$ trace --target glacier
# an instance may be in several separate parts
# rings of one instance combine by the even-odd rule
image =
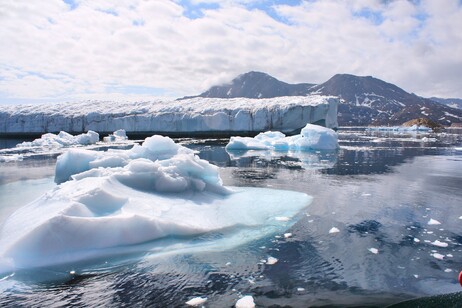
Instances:
[[[212,134],[230,136],[237,133],[254,134],[262,131],[275,130],[290,133],[299,130],[308,123],[317,123],[330,128],[338,127],[337,118],[338,98],[326,96],[311,95],[298,97],[281,97],[266,99],[235,98],[231,99],[197,98],[169,101],[162,100],[150,102],[123,102],[117,103],[109,101],[89,101],[74,103],[55,103],[28,105],[0,105],[0,134],[11,135],[66,131],[72,134],[80,134],[90,130],[105,134],[124,128],[127,133],[164,134],[179,136],[190,136],[204,134]]]
[[[267,235],[286,230],[295,222],[297,214],[310,204],[312,198],[304,193],[264,188],[234,187],[223,186],[218,167],[198,157],[193,151],[175,143],[169,137],[153,136],[145,139],[144,143],[127,150],[115,150],[104,152],[81,149],[72,149],[58,157],[55,180],[60,184],[37,199],[14,212],[5,222],[0,233],[0,273],[14,272],[18,270],[69,265],[74,269],[97,260],[108,262],[113,258],[118,258],[135,253],[143,255],[182,252],[219,250],[228,249]]]

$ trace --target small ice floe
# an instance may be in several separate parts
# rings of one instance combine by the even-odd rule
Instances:
[[[443,271],[447,273],[453,272],[453,270],[448,268],[447,268]]]
[[[297,289],[298,292],[301,292],[305,291],[305,288],[299,287]]]
[[[461,216],[458,218],[462,220],[462,216]]]
[[[252,296],[248,295],[241,298],[236,302],[235,307],[238,308],[254,308],[255,306],[254,300]]]
[[[433,234],[435,232],[431,231],[427,231],[426,233],[429,234]]]
[[[75,275],[77,273],[73,270],[72,270],[68,273],[71,275]]]
[[[228,262],[224,265],[229,266],[233,263],[229,262]]]
[[[284,238],[289,238],[293,236],[293,234],[291,233],[284,233]]]
[[[437,253],[433,253],[432,256],[437,259],[439,260],[443,260],[444,256],[444,255]]]
[[[266,264],[271,265],[273,265],[277,263],[278,261],[278,259],[270,256],[270,257],[267,258]]]
[[[186,305],[195,307],[199,306],[203,304],[207,301],[207,298],[197,297],[194,298],[186,302]]]
[[[454,256],[452,254],[448,254],[445,256],[452,258]]]
[[[277,217],[275,217],[275,220],[280,221],[289,221],[289,217],[281,216]]]
[[[372,195],[369,193],[364,193],[360,196],[367,197]]]
[[[419,243],[420,241],[420,239],[416,238],[412,239],[415,241],[413,242]]]
[[[440,225],[441,223],[437,220],[431,218],[428,222],[428,225]]]
[[[378,254],[378,252],[379,252],[377,248],[370,248],[367,250],[374,254]]]
[[[416,279],[419,278],[419,275],[415,274],[413,275]]]
[[[337,228],[335,227],[333,227],[329,230],[329,234],[337,233],[341,231]]]
[[[315,220],[309,220],[308,223],[311,223]]]
[[[448,245],[448,243],[439,241],[440,240],[436,240],[430,244],[432,244],[432,245],[440,247],[447,247]]]
[[[248,279],[248,282],[251,284],[255,284],[256,283],[254,279]]]

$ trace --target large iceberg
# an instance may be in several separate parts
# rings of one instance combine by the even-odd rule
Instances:
[[[0,274],[20,269],[70,264],[75,269],[81,261],[90,262],[99,258],[106,260],[129,253],[174,251],[192,247],[203,249],[224,249],[275,232],[280,232],[287,228],[295,216],[311,202],[311,197],[303,193],[260,188],[226,187],[222,184],[217,167],[198,157],[191,151],[175,143],[167,137],[154,136],[130,150],[118,150],[102,152],[74,149],[59,157],[56,172],[57,181],[62,183],[38,199],[18,210],[6,221],[0,235]]]
[[[13,134],[36,133],[65,131],[75,134],[90,130],[107,133],[123,128],[129,133],[159,133],[186,136],[202,134],[233,135],[240,133],[251,134],[257,132],[272,130],[287,132],[297,131],[307,123],[320,123],[327,127],[334,128],[338,126],[337,115],[338,98],[314,95],[301,97],[283,97],[264,99],[235,98],[231,99],[197,98],[175,101],[137,102],[118,103],[103,101],[91,101],[75,103],[24,105],[6,105],[0,106],[0,134]]]
[[[247,137],[231,137],[229,142],[226,146],[226,150],[230,151],[243,150],[264,150],[287,151],[291,150],[300,151],[325,150],[335,150],[339,148],[337,134],[334,130],[316,125],[308,124],[301,130],[301,133],[293,136],[286,137],[283,133],[270,131],[258,134],[255,138]]]

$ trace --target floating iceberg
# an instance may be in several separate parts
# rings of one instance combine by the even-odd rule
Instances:
[[[259,188],[232,188],[223,186],[217,167],[198,157],[190,150],[176,144],[168,137],[152,136],[130,150],[117,150],[105,152],[72,149],[58,158],[56,177],[61,184],[38,199],[18,210],[6,221],[0,235],[0,273],[19,269],[70,264],[74,267],[81,261],[87,261],[132,253],[149,251],[156,253],[199,247],[200,251],[213,248],[222,250],[271,233],[284,231],[293,221],[295,216],[311,202],[311,197],[302,193]],[[277,217],[286,217],[283,222]]]
[[[176,101],[133,102],[90,101],[75,103],[24,105],[10,105],[0,106],[0,134],[16,134],[67,131],[75,134],[90,130],[107,133],[123,128],[130,133],[153,133],[172,134],[190,137],[195,134],[216,134],[225,135],[266,131],[272,129],[288,132],[300,129],[307,123],[322,123],[327,127],[333,128],[338,127],[337,118],[338,98],[333,97],[312,95],[300,97],[281,97],[269,99],[258,99],[238,98],[228,99],[206,98],[195,98]]]
[[[124,129],[121,129],[117,130],[111,134],[103,138],[103,141],[106,142],[122,142],[128,140],[128,138]]]
[[[23,142],[15,146],[18,148],[29,148],[33,147],[44,148],[54,148],[67,147],[77,145],[89,145],[97,143],[99,140],[99,134],[91,130],[86,133],[81,134],[74,136],[64,131],[59,132],[58,134],[48,133],[44,134],[39,138],[31,142]]]
[[[287,137],[281,132],[273,132],[271,131],[258,134],[255,138],[247,137],[231,137],[229,142],[226,147],[226,150],[230,151],[243,150],[253,150],[298,151],[323,150],[335,150],[339,147],[337,133],[332,129],[312,124],[308,124],[301,130],[301,134]]]
[[[371,127],[367,127],[366,130],[369,131],[387,131],[406,132],[430,132],[434,131],[430,128],[426,126],[420,125],[413,125],[411,126],[389,126]]]

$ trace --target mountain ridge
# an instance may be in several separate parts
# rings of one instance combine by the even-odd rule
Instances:
[[[350,74],[336,74],[324,83],[318,84],[305,83],[291,84],[281,81],[265,73],[253,71],[239,75],[226,85],[214,86],[208,90],[196,96],[184,97],[188,98],[194,97],[225,98],[239,97],[256,98],[268,98],[282,96],[304,96],[314,94],[326,95],[339,97],[342,102],[339,106],[338,113],[338,125],[349,126],[380,125],[399,125],[407,121],[422,117],[426,117],[444,126],[449,126],[453,123],[462,123],[462,110],[453,108],[443,103],[426,98],[410,93],[395,85],[371,76],[358,76]]]

